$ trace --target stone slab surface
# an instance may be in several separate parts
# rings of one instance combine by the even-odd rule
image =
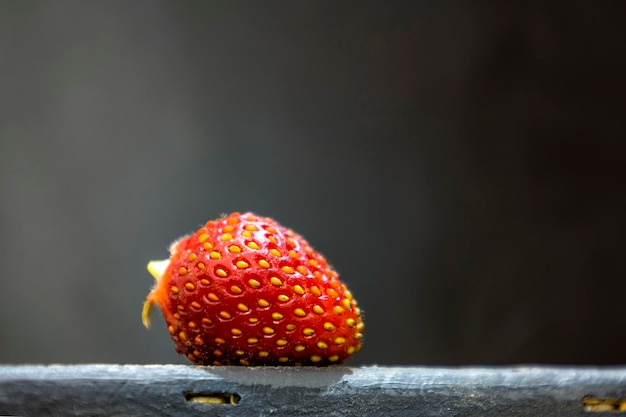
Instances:
[[[481,368],[377,367],[279,367],[207,367],[176,365],[122,365],[91,364],[87,365],[34,365],[0,366],[0,415],[37,416],[291,416],[464,416],[626,416],[626,367],[600,368],[574,367],[503,367]]]

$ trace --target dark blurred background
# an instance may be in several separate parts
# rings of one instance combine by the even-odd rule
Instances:
[[[420,364],[437,365],[531,363],[590,364],[626,363],[626,247],[624,243],[626,203],[626,2],[485,2],[477,1],[333,2],[5,1],[0,3],[0,363],[62,362],[187,363],[175,351],[158,313],[150,332],[141,327],[141,304],[153,281],[144,268],[148,260],[167,256],[168,243],[210,219],[231,211],[252,211],[269,216],[300,232],[334,264],[363,307],[367,324],[364,349],[349,364]]]

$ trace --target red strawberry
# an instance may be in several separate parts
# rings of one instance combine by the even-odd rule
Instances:
[[[170,260],[149,262],[148,269],[157,280],[157,284],[147,297],[142,317],[145,325],[149,326],[149,313],[153,304],[159,304],[177,351],[196,363],[204,365],[324,365],[342,362],[361,348],[362,331],[364,327],[356,301],[323,256],[313,250],[301,236],[270,219],[251,214],[234,214],[209,222],[193,234],[174,242],[170,248]]]

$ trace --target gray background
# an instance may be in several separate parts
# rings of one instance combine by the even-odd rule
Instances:
[[[625,184],[625,7],[623,2],[503,5],[498,2],[334,2],[0,1],[0,363],[65,362],[182,363],[157,313],[153,330],[145,331],[140,322],[141,304],[153,281],[144,269],[147,260],[165,257],[169,242],[223,212],[251,210],[272,217],[300,232],[334,264],[365,310],[367,329],[364,349],[350,364],[625,363],[626,355]]]

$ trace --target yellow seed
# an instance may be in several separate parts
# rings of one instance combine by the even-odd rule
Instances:
[[[248,237],[248,238],[252,236],[252,234],[248,231],[243,231],[241,234],[242,236],[247,237]]]
[[[228,233],[225,233],[221,235],[221,240],[224,241],[228,241],[232,239],[233,237],[232,235]]]
[[[289,253],[289,256],[295,259],[299,258],[299,254],[295,251],[293,250],[291,250],[287,253]]]
[[[190,354],[187,354],[188,359],[193,362],[197,359],[196,356],[195,357],[192,353],[188,353]]]
[[[248,321],[251,323],[256,323],[260,320],[257,318],[251,317],[247,319],[249,320]]]
[[[277,233],[275,229],[273,227],[269,226],[263,228],[268,232],[272,234],[276,234]]]
[[[220,253],[216,251],[212,251],[209,253],[209,257],[214,260],[220,259],[221,257]]]
[[[275,340],[277,341],[275,342],[277,346],[284,346],[288,344],[288,341],[285,339],[277,339],[279,340]]]
[[[305,311],[304,310],[300,308],[296,308],[294,311],[294,314],[299,317],[305,317],[307,315]]]
[[[201,304],[195,301],[194,300],[191,304],[191,307],[196,310],[198,310],[202,308]]]
[[[205,250],[209,250],[213,249],[213,245],[211,243],[207,242],[205,242],[204,244],[203,242],[203,247]]]
[[[227,277],[228,275],[228,273],[223,269],[219,268],[215,270],[215,274],[219,276],[220,277]]]
[[[317,305],[316,304],[313,308],[313,311],[318,314],[323,314],[324,312],[323,308],[321,306]]]
[[[173,316],[176,320],[180,320],[181,318],[180,314],[178,313],[174,313]]]
[[[185,288],[189,291],[194,291],[195,289],[195,285],[189,282],[185,284]]]
[[[238,286],[234,285],[230,287],[230,291],[235,294],[241,294],[243,290]]]
[[[298,295],[303,295],[305,291],[304,290],[302,286],[298,285],[294,285],[293,289],[295,293],[300,294]]]
[[[363,322],[359,322],[356,327],[357,331],[361,332],[364,330],[364,326],[365,327]]]
[[[269,242],[271,242],[275,244],[277,244],[277,241],[275,237],[273,236],[268,236],[267,239],[271,241]]]
[[[321,357],[318,355],[312,355],[310,358],[311,361],[313,362],[317,362],[321,361]]]
[[[273,248],[269,250],[269,251],[273,256],[278,257],[282,256],[281,252],[278,250],[274,248]]]
[[[238,355],[240,355],[240,356],[245,354],[245,351],[244,351],[240,349],[239,349],[234,352]]]
[[[202,318],[202,323],[203,325],[208,327],[212,325],[213,324],[212,320],[209,319],[205,317],[206,318]]]
[[[224,232],[232,232],[234,229],[235,228],[231,225],[227,225],[229,226],[225,226],[223,229]]]
[[[218,296],[217,295],[213,293],[209,293],[207,296],[207,297],[210,301],[217,302],[220,300]]]
[[[250,364],[250,362],[244,359],[240,359],[239,362],[241,365],[245,366],[249,366]]]
[[[358,339],[362,339],[363,338],[363,334],[361,333],[356,333],[354,337],[354,338],[358,340]]]
[[[289,359],[288,357],[282,356],[278,358],[278,361],[283,363],[288,361]]]
[[[333,324],[329,322],[325,322],[323,326],[326,329],[324,330],[332,331],[336,329],[336,328]]]
[[[260,247],[256,242],[252,241],[251,241],[246,244],[249,248],[257,250],[261,248]]]
[[[258,263],[261,267],[266,269],[270,267],[270,265],[267,260],[262,259],[258,261]]]
[[[249,225],[247,225],[243,228],[248,231],[256,231],[258,230],[256,226],[248,224]]]
[[[345,285],[343,286],[344,292],[344,296],[349,300],[353,300],[353,296],[351,292],[345,287]],[[356,304],[356,301],[355,302]]]
[[[225,311],[221,311],[219,314],[219,316],[225,319],[230,319],[231,317],[230,313],[229,313]]]
[[[210,281],[208,279],[204,278],[200,280],[200,283],[203,285],[209,285],[210,283]]]
[[[223,354],[224,353],[220,350],[214,350],[214,352],[213,352],[215,356],[222,356]]]
[[[310,259],[308,262],[309,265],[315,267],[319,266],[318,265],[317,261],[314,259]]]
[[[333,342],[335,344],[340,345],[345,343],[346,341],[346,339],[342,337],[336,337]]]
[[[321,272],[316,270],[316,271],[313,272],[313,275],[317,278],[315,279],[322,280],[323,278],[323,277],[321,273]]]
[[[346,351],[350,355],[354,353],[356,349],[354,348],[356,347],[351,346],[347,348]]]
[[[169,325],[171,326],[168,326],[168,332],[173,335],[175,334],[176,330],[176,329],[173,325]]]
[[[285,326],[286,330],[291,331],[295,330],[296,329],[296,325],[294,324],[288,324]]]
[[[286,274],[292,274],[294,273],[294,269],[292,267],[288,266],[284,266],[280,269]]]
[[[209,237],[209,235],[205,233],[203,234],[201,234],[198,238],[199,243],[203,243],[207,241]]]
[[[240,311],[245,312],[249,311],[248,305],[247,307],[245,304],[241,303],[239,303],[238,306],[237,306]]]
[[[304,328],[302,332],[303,332],[304,335],[309,336],[315,334],[315,330],[311,328]]]
[[[239,246],[235,245],[232,245],[228,248],[231,253],[239,253],[241,252],[241,248]]]
[[[282,295],[278,295],[277,300],[281,302],[285,302],[289,301],[289,297],[286,295],[280,294]]]
[[[301,351],[305,350],[305,346],[301,345],[296,345],[298,346],[295,346],[294,350],[297,352],[301,352]]]
[[[250,279],[248,282],[249,285],[254,288],[259,288],[261,285],[259,281],[255,279]]]
[[[338,292],[331,288],[327,290],[327,294],[332,298],[337,298],[338,296]]]
[[[239,260],[241,261],[237,261],[236,264],[237,268],[241,269],[245,269],[249,267],[249,264],[247,262],[243,261]]]
[[[300,273],[300,274],[305,275],[309,272],[307,270],[304,266],[300,265],[295,269]]]
[[[242,331],[241,330],[236,328],[232,328],[231,331],[232,334],[236,336],[238,336],[242,334]]]
[[[334,362],[338,360],[339,358],[339,356],[337,355],[332,355],[327,359],[331,362]]]
[[[214,339],[216,343],[221,344],[225,343],[225,340],[221,338],[217,337],[219,338],[216,338]]]
[[[276,277],[272,277],[271,279],[270,277],[270,283],[273,285],[277,286],[281,286],[283,283],[280,279]]]
[[[188,269],[185,267],[180,267],[178,272],[179,272],[180,275],[186,275],[188,273]]]
[[[317,347],[321,349],[327,349],[328,347],[328,346],[325,342],[321,341],[318,341],[317,343]]]
[[[290,248],[295,248],[296,246],[296,245],[295,241],[291,238],[287,238],[286,242],[288,246],[292,247]]]
[[[357,315],[355,316],[359,316],[361,315],[361,311],[360,308],[356,307],[354,310],[354,313]]]
[[[266,351],[262,351],[257,354],[261,357],[267,357],[269,354],[270,353]]]
[[[264,334],[270,335],[275,333],[274,329],[269,327],[264,327],[262,330]]]
[[[179,292],[179,288],[176,286],[172,286],[171,288],[171,292],[175,294],[178,294]]]
[[[337,306],[333,307],[333,312],[336,314],[341,314],[345,311],[344,310],[341,306]]]
[[[271,314],[273,315],[271,315],[274,320],[279,320],[283,319],[284,316],[281,313],[275,312],[273,313]]]
[[[342,302],[342,306],[343,304],[344,309],[349,310],[352,306],[351,301],[347,299],[343,299]]]
[[[318,297],[321,296],[321,292],[319,288],[316,286],[312,286],[310,289],[311,293]]]
[[[200,270],[204,270],[206,267],[206,265],[204,263],[200,262],[197,265],[197,266]]]
[[[199,336],[197,336],[194,338],[194,342],[198,345],[202,345],[204,344],[204,340]]]
[[[254,344],[258,343],[259,339],[255,337],[250,337],[252,338],[248,338],[247,341],[248,344]]]
[[[184,311],[185,309],[186,308],[182,305],[177,305],[177,309],[180,311]]]
[[[227,223],[230,224],[230,225],[239,223],[240,220],[236,217],[230,217],[227,219]],[[239,215],[237,212],[236,214],[232,214],[237,216]]]
[[[347,320],[346,318],[346,323],[349,327],[353,327],[356,326],[356,321],[354,319],[350,318],[348,318]]]
[[[259,306],[264,307],[268,307],[270,305],[268,301],[264,299],[259,299],[257,303],[258,303]]]
[[[194,253],[189,253],[188,258],[188,260],[193,262],[194,261],[197,259],[197,255]]]

